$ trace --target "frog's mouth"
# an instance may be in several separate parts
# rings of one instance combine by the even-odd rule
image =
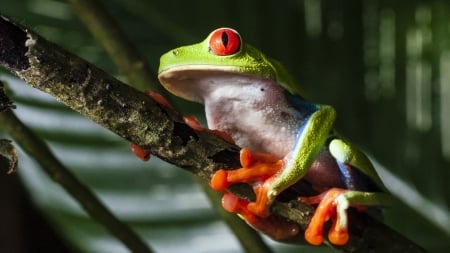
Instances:
[[[170,68],[160,71],[158,77],[162,85],[170,92],[177,96],[196,102],[203,103],[206,96],[215,90],[215,87],[226,85],[241,85],[241,86],[253,84],[260,82],[266,82],[271,79],[265,77],[261,77],[253,74],[248,74],[242,73],[235,67],[214,66],[208,65],[191,65],[187,66],[180,66]]]

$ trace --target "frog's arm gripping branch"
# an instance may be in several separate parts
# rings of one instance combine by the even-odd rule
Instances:
[[[155,155],[169,162],[186,169],[203,178],[209,179],[218,168],[239,168],[239,148],[206,131],[196,132],[185,124],[178,113],[158,105],[142,93],[120,82],[94,66],[54,45],[35,34],[13,23],[5,17],[0,17],[0,64],[32,86],[50,94],[66,105],[114,132],[125,139],[149,150]],[[338,248],[344,252],[426,252],[419,247],[388,227],[364,214],[351,215],[352,222],[350,243]],[[275,201],[271,211],[280,216],[298,223],[304,230],[309,223],[313,213],[313,207],[296,202],[284,203]],[[242,185],[231,188],[233,192],[249,199],[253,198],[250,188]]]

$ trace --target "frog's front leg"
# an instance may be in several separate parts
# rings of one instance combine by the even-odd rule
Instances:
[[[291,152],[280,160],[275,158],[269,154],[253,153],[244,148],[241,152],[241,162],[242,168],[235,170],[220,170],[215,173],[212,178],[211,183],[212,188],[218,191],[225,191],[229,185],[242,182],[251,183],[254,189],[256,196],[256,201],[248,204],[246,208],[251,213],[259,217],[268,217],[270,214],[268,207],[279,194],[287,188],[302,178],[306,173],[322,148],[332,128],[335,117],[335,112],[333,108],[329,106],[317,106],[317,107],[305,121],[299,130],[296,143]]]
[[[325,223],[331,219],[332,225],[328,233],[328,238],[330,242],[336,245],[342,245],[346,244],[349,238],[348,231],[348,226],[347,209],[351,206],[356,207],[379,206],[388,204],[391,200],[391,196],[386,193],[383,185],[368,158],[359,150],[347,143],[339,139],[335,139],[330,142],[329,148],[330,152],[335,159],[341,172],[344,183],[348,189],[333,188],[326,191],[317,196],[311,197],[301,197],[300,200],[311,204],[318,204],[316,211],[308,227],[305,232],[305,239],[310,243],[314,245],[320,245],[323,241],[323,228]],[[348,175],[352,169],[358,170],[361,176],[369,180],[364,186],[356,185],[353,178]],[[358,183],[366,180],[358,180]]]

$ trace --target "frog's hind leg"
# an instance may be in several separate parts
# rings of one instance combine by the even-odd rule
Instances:
[[[347,189],[336,188],[332,188],[316,196],[299,198],[300,200],[311,204],[318,204],[316,211],[308,227],[305,232],[305,239],[312,244],[317,245],[323,243],[323,227],[326,222],[331,219],[332,225],[328,233],[328,238],[330,242],[336,245],[342,245],[346,244],[349,238],[348,231],[348,223],[347,210],[350,206],[362,208],[368,206],[376,206],[385,205],[391,201],[390,195],[383,192],[384,188],[372,165],[366,156],[360,151],[339,139],[335,139],[330,142],[329,151],[335,159],[342,175],[342,179]]]

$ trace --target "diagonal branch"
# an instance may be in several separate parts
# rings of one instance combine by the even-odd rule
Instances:
[[[196,132],[183,123],[178,113],[159,106],[140,92],[120,82],[94,66],[71,54],[31,32],[14,24],[5,18],[0,18],[0,63],[32,86],[52,95],[65,104],[119,135],[129,141],[149,149],[154,155],[185,169],[207,180],[217,168],[234,168],[239,166],[239,147],[228,143],[214,135],[205,132]],[[424,250],[388,227],[364,214],[356,214],[351,216],[351,241],[339,249],[345,252],[425,252]],[[295,202],[288,203],[276,202],[271,210],[276,214],[296,222],[304,229],[309,223],[313,210],[311,206]],[[250,199],[253,197],[248,186],[242,185],[233,189],[233,191]]]

